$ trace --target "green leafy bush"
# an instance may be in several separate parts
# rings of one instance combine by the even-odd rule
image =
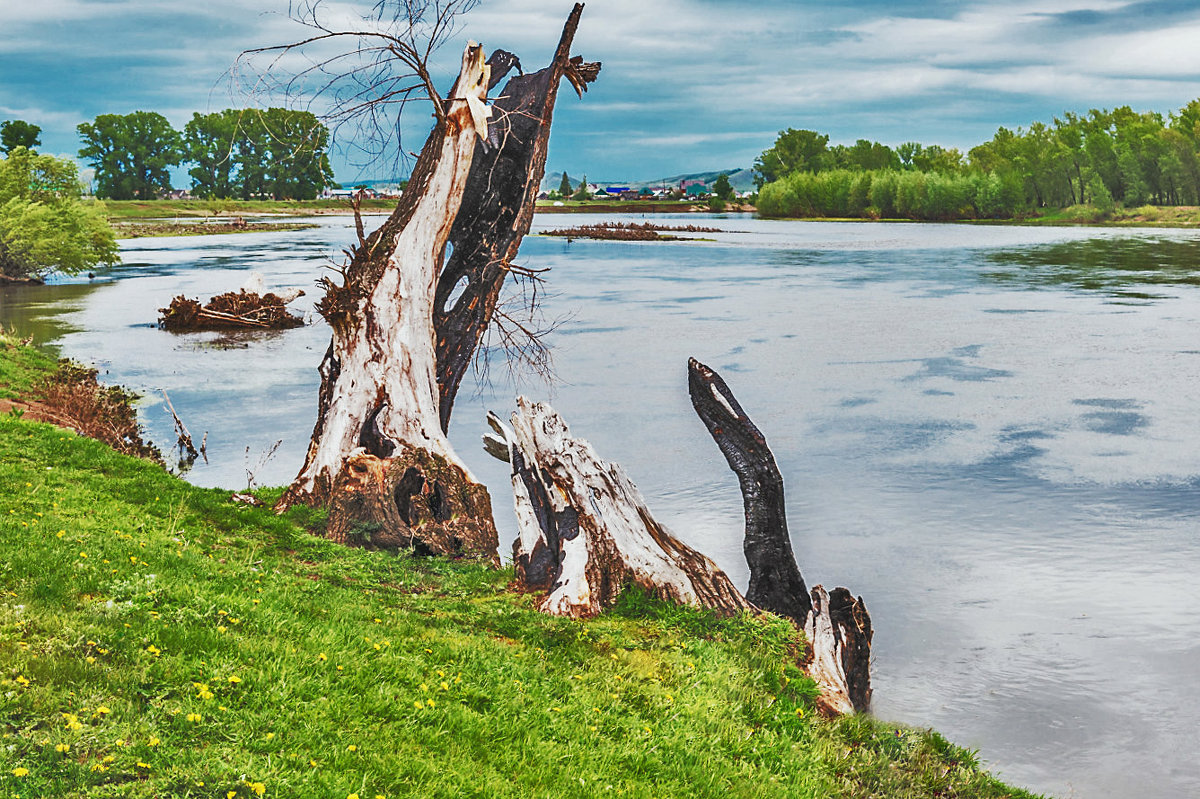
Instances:
[[[83,202],[76,166],[72,162],[38,154],[23,147],[16,147],[0,164],[0,276],[15,278],[41,277],[52,271],[74,274],[102,264],[111,265],[119,260],[118,247],[101,205]]]

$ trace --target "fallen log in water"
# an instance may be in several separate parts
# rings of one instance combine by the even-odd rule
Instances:
[[[206,330],[250,329],[286,329],[304,325],[303,318],[287,311],[286,304],[304,292],[292,292],[282,297],[273,293],[261,294],[243,289],[236,292],[228,292],[214,297],[203,306],[196,300],[187,298],[182,295],[176,296],[167,308],[160,308],[159,327],[172,332],[182,332]]]

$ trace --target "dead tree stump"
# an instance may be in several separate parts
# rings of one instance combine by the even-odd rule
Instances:
[[[587,441],[572,437],[564,421],[547,403],[532,403],[521,397],[510,429],[493,415],[488,418],[501,437],[488,437],[485,448],[513,465],[512,479],[519,530],[512,553],[518,581],[525,587],[548,592],[539,607],[547,613],[575,618],[593,616],[612,606],[623,589],[633,584],[662,599],[732,613],[753,608],[712,560],[678,540],[652,516],[641,495],[619,465],[602,460]]]

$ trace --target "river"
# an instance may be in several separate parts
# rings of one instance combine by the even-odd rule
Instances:
[[[735,479],[690,407],[685,362],[691,355],[719,370],[769,441],[785,479],[795,552],[807,582],[847,586],[864,597],[875,625],[874,710],[882,718],[936,728],[1011,782],[1059,796],[1149,798],[1200,795],[1200,763],[1193,754],[1200,702],[1190,686],[1200,670],[1200,424],[1200,233],[1192,231],[766,221],[731,215],[654,220],[721,227],[704,242],[638,243],[526,238],[520,262],[549,272],[542,292],[556,379],[510,378],[501,359],[492,359],[489,383],[464,383],[452,424],[452,442],[491,489],[505,551],[515,531],[505,466],[486,457],[478,444],[487,408],[508,415],[516,392],[551,401],[578,434],[626,468],[658,518],[745,584],[741,502]],[[155,328],[156,311],[177,294],[205,298],[240,285],[251,271],[263,272],[268,287],[304,287],[309,293],[295,306],[311,315],[317,277],[355,234],[350,220],[338,217],[307,231],[123,241],[124,264],[106,274],[0,294],[0,323],[100,368],[104,378],[146,393],[141,413],[151,438],[166,450],[175,439],[160,393],[164,389],[198,441],[206,430],[209,458],[186,475],[200,485],[236,488],[287,483],[298,469],[315,419],[319,362],[329,339],[324,323],[268,335],[169,334]],[[599,220],[598,216],[537,216],[535,230]]]

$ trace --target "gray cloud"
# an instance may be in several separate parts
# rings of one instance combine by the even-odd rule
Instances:
[[[1131,104],[1140,110],[1172,111],[1200,94],[1200,8],[1181,0],[1025,0],[973,3],[866,0],[845,4],[767,0],[754,3],[723,0],[594,0],[587,4],[575,51],[605,64],[601,79],[581,103],[565,92],[559,104],[549,166],[608,180],[748,165],[783,127],[815,128],[844,143],[862,137],[894,144],[910,139],[965,148],[989,138],[999,125],[1017,127],[1070,110]],[[45,0],[0,6],[0,117],[20,117],[42,125],[46,151],[71,152],[78,147],[73,126],[100,113],[156,109],[181,126],[193,113],[244,101],[222,78],[241,49],[291,40],[299,29],[286,19],[286,0],[215,0],[185,4],[155,0]],[[520,53],[530,68],[540,67],[551,53],[571,4],[529,0],[490,0],[464,18],[460,36]],[[441,52],[436,64],[448,85],[458,59],[456,45]],[[406,148],[418,147],[427,119],[415,107]],[[343,15],[365,5],[339,0],[329,10]],[[342,158],[334,165],[343,180],[358,177]]]

